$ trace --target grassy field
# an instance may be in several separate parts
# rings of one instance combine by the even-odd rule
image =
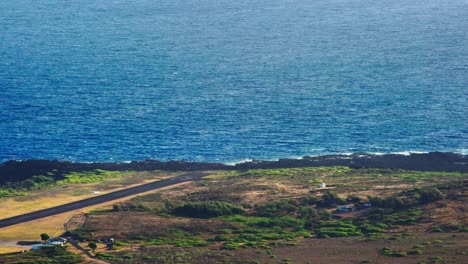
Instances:
[[[59,181],[55,184],[36,189],[23,192],[21,196],[17,196],[0,198],[0,219],[2,219],[30,212],[55,206],[80,200],[94,196],[99,194],[103,194],[138,185],[152,181],[159,180],[169,177],[174,174],[157,171],[153,172],[128,172],[120,174],[115,177],[105,177],[101,176],[97,177],[95,173],[80,173],[70,174],[70,177],[65,180]],[[78,180],[79,176],[83,176],[84,180]]]
[[[129,173],[121,177],[113,177],[103,178],[98,181],[90,183],[61,183],[56,185],[44,186],[43,188],[26,192],[23,196],[5,197],[0,199],[0,219],[6,218],[75,201],[76,201],[97,195],[92,192],[97,191],[103,194],[161,179],[167,178],[175,174],[157,171],[155,172],[147,172]],[[114,202],[124,201],[133,197],[123,199],[104,204],[99,205],[36,220],[0,229],[0,254],[21,251],[28,248],[15,246],[17,241],[35,241],[39,240],[39,234],[44,233],[60,235],[63,232],[64,224],[68,223],[69,228],[75,228],[81,225],[84,220],[80,217],[89,211],[101,208],[111,208]]]
[[[332,262],[343,263],[462,263],[468,253],[468,246],[466,238],[468,203],[468,175],[460,173],[430,172],[378,169],[353,169],[346,167],[318,167],[290,169],[233,171],[214,172],[203,180],[163,189],[129,199],[123,199],[88,211],[83,222],[72,229],[72,234],[83,241],[104,240],[113,237],[117,242],[111,250],[99,243],[95,258],[114,263],[179,263],[327,263]],[[37,224],[32,228],[18,226],[5,229],[9,239],[23,230],[32,230],[36,236],[47,227]],[[355,207],[356,211],[336,212],[337,205],[347,205]],[[131,183],[131,175],[109,180]],[[77,190],[66,190],[62,194],[72,200]],[[56,217],[58,227],[68,220]],[[95,186],[85,186],[87,191],[94,190]],[[320,188],[318,183],[326,183],[327,188]],[[146,180],[148,175],[135,177]],[[373,206],[364,207],[369,201]]]

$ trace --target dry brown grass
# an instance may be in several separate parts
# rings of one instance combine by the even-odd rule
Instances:
[[[272,255],[269,255],[264,252],[260,252],[256,249],[247,249],[234,251],[233,263],[245,263],[248,261],[257,261],[260,263],[281,263],[282,260],[289,259],[292,263],[337,264],[383,263],[392,264],[413,264],[422,261],[429,264],[428,258],[435,256],[440,256],[446,261],[442,263],[466,263],[466,256],[455,252],[466,251],[468,247],[468,241],[465,234],[457,234],[455,238],[450,234],[437,234],[417,233],[403,239],[395,240],[390,240],[384,239],[372,241],[366,241],[361,239],[351,238],[309,239],[303,239],[297,246],[287,246],[277,247],[272,249]],[[388,247],[397,250],[407,251],[423,242],[432,242],[439,240],[443,241],[442,245],[435,243],[425,246],[423,255],[410,255],[403,257],[392,257],[380,255],[378,252],[382,247]],[[274,260],[271,256],[275,256]]]
[[[138,172],[126,177],[115,179],[108,179],[103,182],[88,184],[73,184],[62,186],[56,186],[48,188],[44,190],[33,191],[27,196],[0,199],[0,219],[2,219],[26,213],[81,200],[90,197],[96,196],[92,191],[100,191],[100,194],[103,194],[158,180],[170,177],[173,174],[166,174],[146,172]]]
[[[114,212],[110,214],[96,214],[89,218],[85,225],[97,230],[93,233],[95,238],[107,238],[111,237],[120,238],[125,238],[138,236],[149,237],[168,236],[173,229],[189,230],[192,232],[214,232],[219,229],[224,228],[234,228],[232,224],[223,221],[206,219],[180,218],[168,218],[155,215],[155,214],[143,212]]]
[[[24,247],[19,248],[15,246],[18,241],[36,241],[40,240],[39,234],[43,233],[47,233],[52,236],[61,234],[64,230],[63,228],[65,223],[69,223],[69,228],[79,228],[83,223],[83,215],[95,209],[111,209],[112,205],[119,202],[124,202],[141,195],[149,195],[164,190],[170,189],[179,186],[175,185],[131,196],[93,206],[88,207],[77,210],[48,217],[8,227],[0,228],[0,254],[21,251],[25,249]],[[52,206],[74,201],[77,197],[70,197],[65,194],[61,194],[60,199],[60,203],[45,203],[52,197],[45,194],[37,200],[39,201],[24,201],[24,203],[17,201],[7,203],[8,206],[13,206],[16,202],[19,208],[13,212],[29,212]],[[6,211],[7,209],[2,200],[2,206],[0,210]],[[152,181],[148,179],[143,179],[140,184]],[[162,177],[170,177],[168,176],[158,176],[158,181]],[[32,207],[27,211],[27,205]],[[188,183],[182,183],[178,185],[183,185]],[[108,190],[113,191],[118,189]],[[118,188],[122,189],[123,187]]]

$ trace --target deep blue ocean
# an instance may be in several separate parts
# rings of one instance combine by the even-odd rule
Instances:
[[[271,159],[338,153],[363,152],[384,153],[414,151],[446,151],[466,154],[468,143],[468,6],[467,0],[324,0],[157,0],[0,0],[0,160],[51,159],[78,161],[123,161],[152,159],[232,162],[247,159]]]

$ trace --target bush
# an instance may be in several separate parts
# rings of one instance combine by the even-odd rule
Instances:
[[[124,203],[115,204],[112,206],[112,210],[110,210],[114,212],[125,211],[136,211],[141,212],[150,211],[150,208],[147,207],[137,202],[129,202],[131,203],[122,204]]]
[[[238,214],[244,213],[244,209],[239,206],[224,202],[216,201],[209,201],[205,202],[199,202],[187,203],[176,207],[171,211],[174,215],[190,217],[201,218],[208,218],[222,216]]]
[[[407,256],[407,254],[406,252],[391,250],[393,249],[385,247],[381,249],[380,248],[379,253],[382,255],[394,257],[402,257]]]
[[[361,201],[361,200],[358,196],[352,195],[348,195],[348,197],[346,199],[347,202],[352,203],[360,203]]]
[[[368,196],[369,201],[373,206],[378,207],[385,208],[389,208],[399,210],[397,209],[402,209],[405,207],[403,201],[400,199],[396,197],[391,196],[384,199],[377,197]]]
[[[222,249],[235,250],[239,249],[240,247],[241,246],[237,243],[233,242],[227,242],[223,244]]]
[[[95,254],[96,258],[100,259],[109,260],[114,260],[119,258],[115,256],[110,254],[105,253],[101,253],[99,252]]]
[[[304,221],[299,219],[294,218],[289,216],[282,216],[284,217],[270,218],[266,218],[262,219],[256,223],[256,226],[263,227],[276,227],[287,228],[287,227],[299,229],[303,228],[304,224]]]
[[[381,233],[385,231],[382,228],[368,224],[364,224],[360,226],[361,231],[365,234],[377,233]]]
[[[412,250],[408,251],[408,255],[423,255],[423,251],[419,249],[414,249],[416,250]]]
[[[429,260],[429,263],[431,264],[440,263],[444,262],[444,259],[443,258],[438,256],[433,256],[435,257],[431,257]]]
[[[280,201],[275,201],[271,202],[261,205],[257,206],[257,214],[261,216],[273,216],[289,214],[296,212],[297,208],[297,203],[293,200],[278,200]]]
[[[211,238],[207,240],[211,242],[224,241],[228,241],[229,239],[229,237],[227,236],[222,235],[218,235],[212,238]]]
[[[353,224],[346,221],[322,221],[318,222],[317,237],[321,238],[328,237],[340,237],[357,236],[362,235],[361,231],[354,225]]]
[[[80,263],[83,259],[79,256],[66,250],[65,247],[57,247],[51,246],[49,247],[43,247],[38,250],[30,251],[19,254],[8,254],[0,255],[0,263],[36,263],[59,264],[65,264]]]
[[[346,204],[346,200],[343,199],[339,197],[336,193],[336,192],[330,190],[326,190],[323,195],[322,198],[317,204],[318,207],[322,207],[327,208],[342,204]]]
[[[440,190],[435,187],[425,187],[427,188],[416,189],[416,195],[420,203],[423,204],[435,201],[442,200],[444,197]]]

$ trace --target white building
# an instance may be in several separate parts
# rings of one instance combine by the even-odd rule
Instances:
[[[47,245],[59,246],[63,246],[67,241],[68,240],[62,237],[57,237],[50,239],[47,243]]]

